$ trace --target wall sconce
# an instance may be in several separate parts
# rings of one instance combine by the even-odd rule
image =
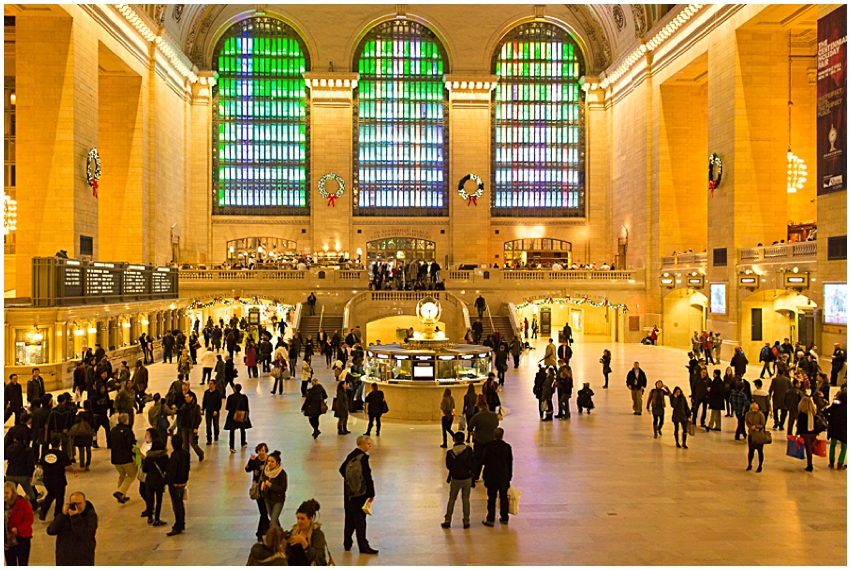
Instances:
[[[91,334],[95,334],[97,333],[97,329],[95,327],[91,327],[91,325],[88,329],[88,333]]]
[[[131,323],[129,322],[124,322],[122,326],[124,328],[129,328],[131,327]]]
[[[35,331],[32,337],[34,342],[40,342],[43,340],[43,336],[41,332],[39,330],[37,325],[34,326]]]
[[[74,336],[82,336],[85,334],[83,330],[81,329],[75,329],[74,334]]]
[[[15,106],[16,104],[16,94],[13,90],[10,95],[10,104],[11,106]]]
[[[146,319],[145,319],[140,323],[145,326],[149,325],[149,321]]]

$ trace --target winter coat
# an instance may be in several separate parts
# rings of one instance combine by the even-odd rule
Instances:
[[[199,428],[202,418],[201,408],[200,407],[195,400],[191,403],[184,402],[177,410],[177,415],[178,419],[177,424],[181,430],[187,430],[192,431]]]
[[[245,365],[248,367],[252,367],[257,366],[257,355],[256,348],[252,345],[247,347],[245,353]]]
[[[828,426],[827,435],[828,439],[836,439],[843,443],[847,443],[847,392],[841,391],[836,396],[832,405],[825,411],[828,421]]]
[[[148,370],[143,366],[137,369],[133,377],[133,382],[134,388],[137,393],[141,393],[146,392],[149,384]]]
[[[59,513],[47,528],[47,535],[56,536],[55,562],[57,566],[95,566],[96,533],[98,525],[98,518],[91,501],[86,501],[86,508],[81,514],[75,515]]]
[[[166,450],[153,450],[148,452],[142,464],[142,471],[147,474],[145,484],[151,487],[155,490],[163,490],[165,486],[169,460]]]
[[[32,527],[34,520],[33,511],[30,501],[16,494],[15,503],[12,505],[7,527],[7,535],[11,535],[11,529],[17,529],[13,536],[24,538],[32,538]]]
[[[343,383],[340,383],[336,393],[334,407],[334,417],[341,418],[348,418],[349,413],[348,394]]]
[[[506,487],[509,485],[513,475],[513,456],[511,446],[502,440],[493,440],[485,446],[482,458],[482,463],[484,468],[483,477],[486,488],[492,486],[497,488]]]
[[[769,396],[767,391],[763,389],[758,389],[753,392],[752,397],[752,401],[756,402],[759,406],[761,412],[768,416],[771,408],[771,399]]]
[[[122,413],[133,414],[135,411],[135,394],[125,386],[126,387],[120,390],[114,402],[114,408],[117,413]]]
[[[687,398],[682,394],[677,397],[670,395],[670,402],[672,409],[671,421],[677,423],[686,423],[691,416],[690,409]]]
[[[744,376],[748,362],[748,361],[743,352],[739,352],[735,354],[731,360],[731,365],[734,369],[735,375],[740,376]]]
[[[173,451],[168,461],[166,472],[166,483],[169,485],[184,485],[188,482],[190,469],[190,457],[188,449],[183,448],[178,451]]]
[[[90,427],[94,427],[94,414],[90,411],[82,410],[77,413],[74,424],[84,421],[88,423]],[[93,439],[90,433],[85,435],[74,436],[74,445],[78,447],[90,447],[93,443]]]
[[[111,464],[116,465],[121,465],[131,463],[135,461],[135,454],[132,447],[136,444],[136,439],[130,427],[125,424],[118,424],[109,432],[107,437],[111,453]]]
[[[787,392],[792,389],[793,385],[789,377],[785,376],[777,376],[772,380],[769,393],[772,397],[773,409],[783,409],[785,406],[785,401]]]
[[[670,396],[670,390],[665,387],[661,388],[653,388],[650,392],[647,401],[646,407],[655,411],[663,412],[665,407],[665,396]]]
[[[327,394],[321,384],[316,384],[308,389],[305,401],[302,406],[302,410],[305,416],[312,417],[317,417],[321,415],[321,405],[323,401],[327,399]]]
[[[18,441],[12,443],[5,448],[5,458],[8,462],[6,473],[7,476],[20,476],[31,477],[34,471],[35,463],[32,448],[22,442]]]
[[[798,406],[803,396],[801,389],[793,387],[786,391],[784,399],[784,407],[789,413],[797,414]]]
[[[260,478],[260,483],[267,481],[271,481],[271,487],[262,491],[262,495],[269,503],[284,503],[288,484],[286,471],[282,468],[280,473],[274,479],[270,479],[266,476],[265,469],[261,471]]]
[[[709,410],[725,410],[726,405],[725,390],[723,380],[721,377],[715,377],[711,383],[709,393]]]
[[[236,411],[249,411],[249,403],[246,395],[239,393],[232,393],[227,399],[225,407],[228,413],[224,427],[225,430],[232,430],[241,428],[248,429],[252,427],[250,419],[242,423],[235,422],[233,418]]]
[[[589,388],[583,388],[578,391],[577,398],[577,406],[590,410],[595,408],[592,398],[594,394],[593,390]]]
[[[453,479],[460,480],[471,479],[474,466],[474,456],[473,449],[462,442],[453,446],[453,448],[446,453],[445,462],[449,475]]]

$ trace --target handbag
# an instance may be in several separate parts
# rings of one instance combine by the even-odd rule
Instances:
[[[277,367],[273,367],[270,374],[273,378],[278,379],[281,377],[282,373],[282,369]]]
[[[787,449],[786,454],[791,457],[803,460],[805,456],[805,453],[803,443],[803,439],[799,439],[794,436],[789,435],[787,438]]]
[[[329,548],[327,542],[326,543],[326,549],[328,557],[327,564],[325,565],[330,566],[336,566],[336,565],[332,556]]]
[[[92,429],[89,423],[85,420],[81,420],[73,425],[68,431],[68,435],[73,437],[91,435]]]
[[[820,457],[827,457],[827,440],[822,440],[816,439],[813,443],[813,454]]]
[[[257,482],[253,482],[249,490],[249,497],[253,500],[259,500],[261,497],[261,493],[259,485]]]
[[[695,427],[694,423],[690,420],[687,422],[686,429],[688,435],[693,436],[695,435]]]
[[[772,437],[771,433],[765,430],[759,430],[761,431],[754,432],[751,436],[751,440],[753,444],[758,445],[764,445],[772,443]]]
[[[465,416],[460,416],[459,418],[458,431],[466,431],[467,428]]]
[[[43,470],[42,466],[37,465],[33,473],[32,480],[32,486],[38,485],[44,487]]]
[[[147,473],[143,471],[141,467],[139,467],[137,471],[137,479],[142,483],[146,483]]]
[[[389,412],[389,408],[386,399],[384,400],[382,400],[382,414],[385,414]]]
[[[326,402],[327,401],[322,400],[320,404],[320,414],[324,414],[328,412],[328,406]]]
[[[240,424],[244,423],[248,421],[248,416],[249,414],[247,410],[235,410],[233,417],[234,422]]]
[[[519,505],[521,494],[522,494],[519,490],[512,486],[510,486],[507,492],[508,498],[508,510],[510,514],[515,515],[519,514]]]

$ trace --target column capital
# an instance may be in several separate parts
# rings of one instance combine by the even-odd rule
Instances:
[[[197,72],[198,81],[190,84],[191,96],[191,102],[195,105],[208,105],[212,100],[212,87],[217,83],[217,72],[210,70]]]
[[[334,92],[347,91],[351,92],[358,85],[359,74],[354,72],[335,72],[327,71],[325,72],[305,72],[303,74],[307,87],[312,90],[314,95],[318,95],[322,92]]]
[[[484,93],[488,94],[495,88],[499,81],[499,76],[495,75],[457,74],[446,74],[444,77],[445,88],[451,92],[480,93]]]

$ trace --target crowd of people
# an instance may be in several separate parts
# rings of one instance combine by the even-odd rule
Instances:
[[[441,281],[439,273],[441,269],[440,265],[434,260],[427,261],[414,259],[407,262],[403,260],[375,261],[369,264],[370,284],[370,290],[380,291],[385,290],[412,291],[435,290],[442,290],[444,285]]]
[[[218,443],[222,415],[231,453],[236,453],[236,431],[242,448],[248,447],[246,431],[251,429],[249,398],[242,390],[234,357],[242,353],[249,379],[267,375],[273,382],[272,394],[281,394],[285,379],[300,377],[303,401],[300,412],[308,418],[314,439],[320,435],[320,417],[333,411],[339,435],[349,435],[348,415],[364,410],[369,425],[341,466],[345,512],[344,549],[349,551],[356,540],[361,553],[378,554],[366,539],[366,523],[376,491],[369,463],[372,429],[379,438],[388,403],[378,384],[365,382],[363,338],[358,327],[328,335],[322,329],[315,341],[277,322],[270,330],[233,319],[229,323],[208,321],[201,332],[197,320],[189,332],[171,331],[163,338],[163,363],[175,365],[175,378],[165,395],[147,395],[149,353],[131,368],[123,361],[115,371],[101,347],[82,359],[75,372],[74,393],[48,394],[37,367],[26,384],[26,407],[23,387],[13,373],[6,387],[6,419],[16,418],[5,439],[7,533],[7,564],[27,565],[35,515],[43,522],[52,511],[48,534],[56,536],[56,564],[93,564],[98,516],[93,503],[78,491],[66,498],[67,475],[88,471],[101,427],[118,480],[112,496],[122,505],[131,500],[135,481],[144,506],[143,516],[152,527],[166,526],[161,507],[167,489],[174,520],[169,537],[186,531],[186,490],[192,468],[191,449],[201,463],[206,457],[199,438],[205,431],[207,447]],[[748,470],[764,468],[764,445],[771,443],[770,431],[785,431],[806,456],[808,472],[813,470],[813,456],[828,453],[816,435],[827,431],[830,468],[845,469],[847,435],[846,384],[830,399],[846,361],[844,348],[835,346],[830,377],[819,369],[817,347],[793,346],[785,339],[761,350],[762,375],[752,381],[745,379],[748,361],[738,347],[726,372],[708,370],[707,359],[718,362],[711,333],[696,335],[698,350],[688,353],[689,398],[678,385],[671,389],[659,379],[647,393],[648,377],[636,361],[625,377],[636,415],[652,412],[654,439],[662,435],[668,405],[677,448],[686,449],[698,426],[708,432],[721,430],[722,416],[736,419],[735,439],[748,442]],[[463,528],[470,528],[470,491],[482,480],[487,493],[486,526],[495,526],[498,500],[500,524],[506,524],[517,492],[512,486],[513,455],[500,424],[507,411],[500,396],[511,354],[516,368],[528,342],[491,337],[495,365],[478,393],[472,384],[458,403],[447,388],[440,403],[442,440],[449,495],[442,527],[450,530],[456,501],[461,494]],[[315,520],[320,507],[313,498],[300,504],[292,530],[283,531],[280,519],[287,493],[287,477],[280,451],[271,451],[266,443],[258,443],[244,468],[251,476],[250,498],[258,507],[257,543],[250,548],[249,565],[323,565],[333,562],[320,523]],[[566,324],[557,345],[549,338],[532,386],[541,421],[569,420],[574,393],[572,332]],[[312,363],[317,351],[333,371],[336,387],[330,407],[328,395],[314,374]],[[590,414],[595,406],[589,381],[575,395],[578,414]],[[600,359],[606,389],[613,359],[607,349]],[[194,393],[189,379],[200,360],[202,393]],[[136,415],[148,420],[143,439],[137,441],[133,428]]]

